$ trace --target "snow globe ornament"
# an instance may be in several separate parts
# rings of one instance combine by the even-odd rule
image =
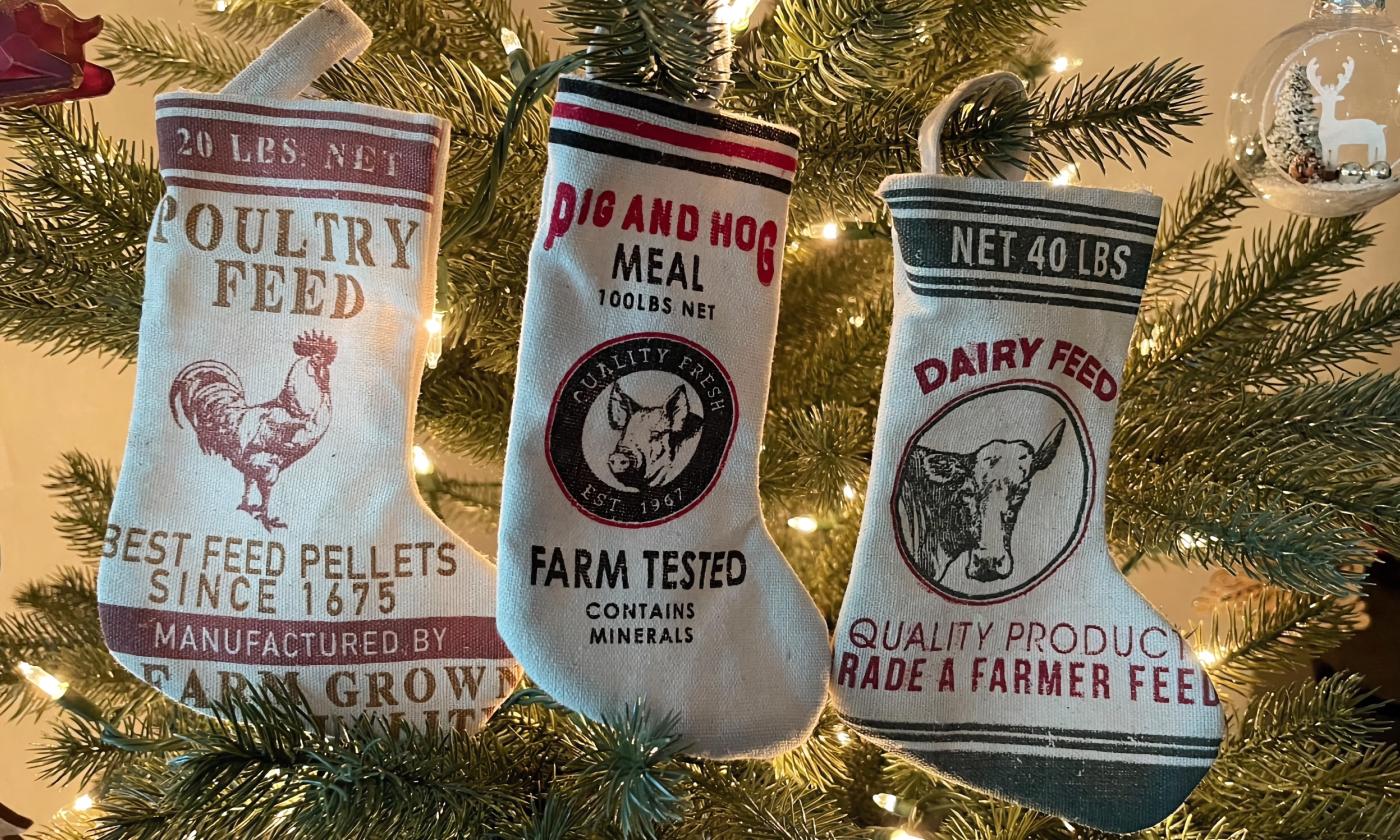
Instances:
[[[1392,168],[1400,154],[1400,30],[1385,13],[1385,0],[1314,0],[1310,19],[1276,36],[1255,57],[1231,96],[1227,118],[1231,159],[1237,173],[1266,204],[1299,214],[1333,218],[1363,212],[1400,192],[1400,178],[1392,177]]]

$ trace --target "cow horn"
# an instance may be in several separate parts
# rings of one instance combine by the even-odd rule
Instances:
[[[1046,437],[1037,449],[1033,457],[1032,466],[1032,472],[1037,472],[1046,468],[1053,462],[1064,433],[1067,423],[1067,419],[1062,419]]]

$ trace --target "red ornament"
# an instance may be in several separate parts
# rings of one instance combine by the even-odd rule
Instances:
[[[103,22],[100,16],[85,20],[77,18],[59,2],[27,0],[0,0],[0,105],[13,107],[103,95],[112,89],[114,82],[112,71],[84,60],[84,45],[101,31]]]

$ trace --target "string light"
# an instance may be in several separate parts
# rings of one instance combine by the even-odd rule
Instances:
[[[1074,164],[1068,164],[1063,168],[1052,178],[1050,183],[1054,186],[1067,186],[1077,180],[1078,174],[1078,167]]]
[[[416,474],[421,475],[427,475],[431,474],[435,471],[435,467],[432,461],[423,448],[417,444],[412,447],[412,465]]]
[[[1197,657],[1201,664],[1208,667],[1212,666],[1219,661],[1219,655],[1214,651],[1210,649],[1202,649],[1197,651]]]
[[[814,533],[818,528],[818,522],[813,517],[805,515],[791,517],[787,521],[788,527],[803,533]]]
[[[87,811],[92,808],[94,804],[93,798],[89,794],[85,793],[78,796],[74,801],[70,809],[77,812]]]
[[[443,347],[444,317],[445,313],[439,311],[434,311],[424,324],[428,337],[428,344],[425,357],[425,362],[428,368],[435,369],[441,359]]]
[[[840,228],[836,221],[829,221],[824,224],[820,231],[821,238],[827,240],[834,240],[838,238],[840,233]]]
[[[530,62],[519,37],[512,29],[502,27],[499,34],[500,41],[505,52],[507,60],[508,71],[511,78],[517,85],[524,80],[530,70]]]
[[[213,4],[213,10],[217,13],[222,13],[226,11],[228,7],[228,3],[227,0],[216,0]]]
[[[878,793],[871,796],[877,806],[890,813],[894,813],[898,804],[898,799],[895,795],[888,793]]]
[[[1051,70],[1056,73],[1064,73],[1070,70],[1082,66],[1083,60],[1079,58],[1073,58],[1065,55],[1061,55],[1053,58],[1050,65]]]
[[[842,488],[842,496],[848,501],[854,500],[856,496],[856,490],[851,484],[844,484]]]
[[[852,740],[851,736],[845,729],[837,729],[834,736],[836,741],[843,746],[848,745]]]
[[[1178,537],[1178,543],[1181,548],[1189,550],[1202,548],[1208,545],[1214,538],[1201,535],[1183,530]]]
[[[848,323],[853,326],[858,328],[864,325],[865,321],[865,316],[857,314],[848,317]]]
[[[890,836],[891,840],[925,840],[920,835],[914,834],[902,829],[896,829]]]
[[[719,22],[726,24],[732,33],[743,32],[749,27],[750,20],[760,0],[733,0],[733,2],[721,6],[717,15]]]
[[[67,692],[69,684],[60,680],[40,667],[21,661],[18,665],[18,671],[27,681],[41,690],[52,700],[56,701],[61,699]]]

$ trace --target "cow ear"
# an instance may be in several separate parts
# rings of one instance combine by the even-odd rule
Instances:
[[[679,432],[691,413],[688,393],[684,385],[678,385],[664,404],[664,408],[671,432]]]
[[[637,410],[638,406],[636,402],[621,389],[620,384],[615,382],[609,394],[608,417],[610,426],[615,430],[620,431],[624,429],[630,416]]]
[[[1049,433],[1034,454],[1032,464],[1032,472],[1043,470],[1053,462],[1064,433],[1067,421],[1062,419],[1058,425]]]
[[[930,480],[937,484],[954,484],[962,482],[968,475],[968,470],[964,458],[954,453],[931,451],[925,457],[925,470]]]

